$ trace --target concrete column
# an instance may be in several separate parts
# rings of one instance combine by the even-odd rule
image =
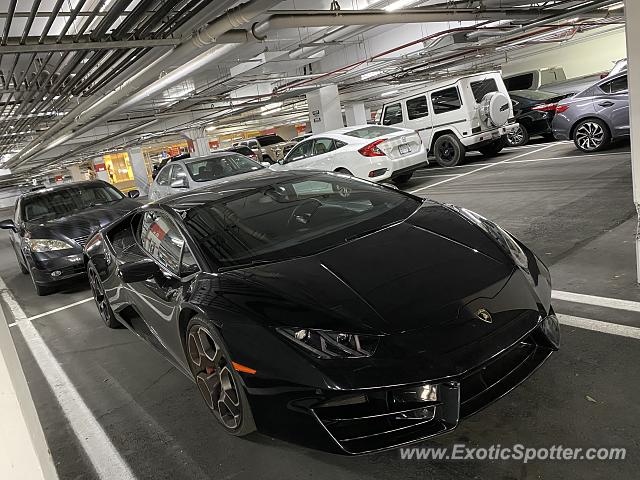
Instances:
[[[195,151],[193,156],[198,157],[209,155],[211,152],[209,145],[209,140],[204,129],[196,128],[183,132],[183,136],[184,135],[192,140],[194,147]]]
[[[102,157],[98,157],[93,160],[96,173],[96,177],[98,180],[102,180],[106,182],[111,183],[109,176],[106,170],[100,170],[101,166],[104,168],[104,158]]]
[[[634,28],[633,25],[640,26],[640,1],[625,1],[626,33],[628,72],[630,120],[633,199],[640,219],[640,28]],[[637,280],[640,284],[640,236],[636,235],[636,252]]]
[[[337,85],[329,85],[306,94],[312,132],[316,134],[344,127],[342,116],[340,100]]]
[[[365,108],[364,103],[357,103],[353,104],[345,105],[345,114],[347,126],[365,125],[367,121],[366,109]]]
[[[84,174],[81,170],[79,165],[71,165],[68,170],[74,182],[79,181],[86,180],[86,176]]]
[[[134,176],[134,180],[141,196],[145,196],[148,195],[149,187],[149,177],[141,147],[137,146],[131,148],[127,151]]]

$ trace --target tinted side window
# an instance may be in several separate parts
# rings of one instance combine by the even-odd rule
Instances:
[[[140,238],[142,246],[157,262],[161,264],[173,273],[177,275],[181,272],[197,269],[197,264],[184,239],[173,222],[165,214],[155,211],[149,211],[144,214],[141,224]]]
[[[332,139],[328,138],[321,138],[313,140],[313,155],[319,155],[327,153],[335,149],[335,147]]]
[[[508,78],[504,79],[504,82],[508,91],[517,90],[525,90],[530,89],[533,85],[534,77],[534,73],[525,73],[527,74],[518,75]]]
[[[418,97],[410,99],[406,101],[408,119],[412,120],[428,116],[429,112],[426,96],[423,95]]]
[[[600,85],[600,89],[602,89],[605,93],[609,93],[613,94],[622,92],[628,90],[628,80],[626,75],[623,76]]]
[[[458,90],[455,86],[432,93],[431,98],[435,115],[459,109],[462,105]]]
[[[305,141],[300,143],[293,148],[289,153],[286,158],[286,163],[292,162],[306,158],[311,155],[311,148],[313,143],[313,139],[309,141]]]
[[[395,104],[387,105],[384,112],[383,122],[382,120],[383,125],[391,125],[403,122],[403,119],[401,106],[400,102]]]
[[[165,166],[159,173],[156,178],[156,180],[157,184],[163,186],[168,185],[169,181],[169,178],[170,166]]]
[[[491,78],[470,83],[471,87],[476,103],[480,103],[486,94],[489,93],[498,91],[497,85],[494,79]]]

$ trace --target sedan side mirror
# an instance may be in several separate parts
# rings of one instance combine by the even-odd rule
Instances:
[[[140,191],[136,189],[128,191],[127,196],[130,198],[138,198],[140,195]]]
[[[117,271],[118,275],[124,283],[132,283],[144,281],[154,277],[160,273],[160,268],[152,259],[144,259],[136,262],[125,263],[119,266]]]
[[[15,232],[17,231],[17,227],[12,219],[8,219],[6,220],[0,221],[0,228],[3,229],[9,229],[14,231]]]
[[[183,177],[173,181],[170,183],[170,187],[178,189],[183,188],[188,188],[188,183],[186,178]]]

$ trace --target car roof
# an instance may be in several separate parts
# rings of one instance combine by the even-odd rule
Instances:
[[[25,198],[36,197],[48,193],[55,191],[62,190],[75,187],[87,186],[92,185],[110,185],[109,183],[101,180],[89,180],[73,182],[64,183],[42,188],[34,191],[24,192],[20,197]]]
[[[241,175],[239,179],[234,176],[226,177],[221,182],[161,199],[155,203],[167,206],[175,210],[186,210],[213,201],[219,200],[223,198],[234,194],[241,190],[249,190],[261,188],[276,183],[316,175],[323,172],[305,171],[276,171],[265,168],[257,171]]]

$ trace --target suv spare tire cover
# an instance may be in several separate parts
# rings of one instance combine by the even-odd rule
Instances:
[[[481,108],[487,122],[494,127],[500,127],[507,123],[510,112],[510,100],[508,96],[499,92],[490,92],[483,97],[481,104]]]

